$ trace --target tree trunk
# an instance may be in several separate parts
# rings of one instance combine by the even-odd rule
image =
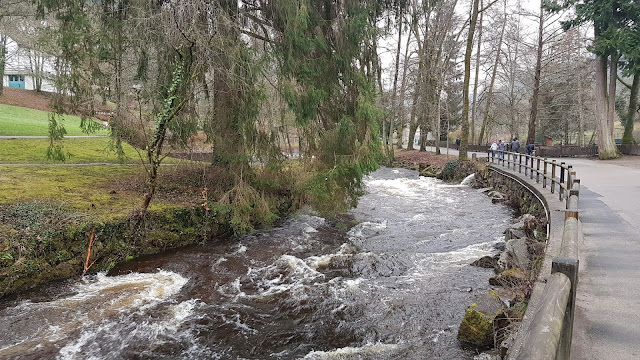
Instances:
[[[441,107],[440,94],[440,86],[436,85],[437,88],[435,92],[435,101],[436,105],[435,118],[435,145],[436,153],[437,155],[441,154],[440,144],[441,132],[441,112],[440,105]],[[447,134],[447,140],[448,138],[448,132]]]
[[[538,46],[537,51],[536,66],[534,74],[534,81],[533,92],[531,100],[531,105],[530,118],[528,126],[528,132],[526,144],[532,144],[535,142],[538,105],[539,94],[540,90],[541,64],[542,56],[544,20],[544,11],[541,3],[538,34]]]
[[[406,85],[407,73],[409,66],[409,50],[412,30],[411,32],[411,28],[407,36],[407,40],[405,49],[404,60],[404,64],[402,81],[400,98],[399,111],[398,120],[399,118],[398,135],[398,139],[397,148],[402,150],[402,137],[404,124],[405,107],[405,103],[404,101],[406,93]]]
[[[635,119],[638,108],[638,91],[640,87],[640,69],[634,73],[633,82],[631,88],[631,92],[629,101],[628,110],[626,117],[625,128],[624,134],[622,140],[622,144],[629,145],[634,144],[633,132]]]
[[[409,123],[409,137],[408,141],[407,150],[413,150],[414,140],[415,135],[418,126],[418,122],[416,118],[418,109],[420,102],[420,97],[422,90],[422,83],[424,63],[423,58],[424,54],[424,50],[420,38],[419,33],[417,28],[414,28],[414,33],[416,37],[416,41],[418,44],[418,60],[417,78],[415,82],[415,88],[413,94],[411,112]],[[422,128],[421,131],[422,134]]]
[[[399,25],[398,32],[398,42],[396,52],[396,61],[395,66],[393,88],[392,97],[392,101],[391,105],[393,110],[389,126],[389,133],[391,134],[389,137],[389,150],[387,156],[389,164],[393,163],[394,157],[394,153],[393,144],[391,144],[392,139],[392,135],[395,127],[394,124],[394,119],[398,116],[399,112],[399,107],[397,101],[397,90],[399,71],[401,48],[402,38],[403,14],[401,10],[398,16]],[[399,138],[402,135],[398,132]]]
[[[504,16],[503,23],[498,44],[496,56],[492,70],[492,74],[488,91],[485,108],[483,116],[483,120],[480,135],[481,140],[484,136],[486,125],[488,120],[489,112],[493,94],[493,92],[497,70],[501,56],[501,51],[502,43],[506,26],[506,4],[505,2]]]
[[[585,132],[584,125],[584,111],[582,99],[583,94],[582,79],[578,79],[578,117],[579,121],[578,128],[578,146],[584,146],[584,130]]]
[[[472,54],[474,34],[478,16],[479,0],[474,0],[472,10],[466,46],[464,61],[463,101],[462,116],[461,118],[462,128],[461,142],[459,152],[459,160],[468,160],[469,130],[469,95],[470,73],[471,54]]]
[[[608,85],[608,94],[607,99],[608,103],[607,112],[607,125],[612,138],[613,138],[614,134],[614,124],[616,117],[615,102],[617,82],[618,61],[620,58],[620,54],[616,51],[610,56],[609,72]]]
[[[607,56],[597,55],[595,62],[596,104],[596,119],[598,138],[598,150],[600,159],[611,159],[619,157],[619,153],[615,144],[609,124],[609,109],[610,95],[615,101],[615,94],[608,94],[607,73]],[[610,66],[616,66],[613,60]],[[612,81],[618,81],[616,76]]]
[[[431,11],[429,10],[425,10],[425,26],[422,49],[422,56],[420,56],[420,64],[422,64],[422,70],[420,98],[420,103],[419,107],[420,111],[418,115],[418,124],[421,130],[419,143],[420,145],[419,151],[423,152],[426,151],[426,144],[428,132],[427,127],[427,121],[429,112],[430,96],[433,90],[431,86],[431,68],[432,66],[430,57],[432,55],[429,51],[429,47],[430,35],[429,30]],[[427,57],[429,57],[429,61],[427,61]]]
[[[476,143],[475,134],[475,125],[476,111],[478,103],[478,97],[477,99],[479,81],[480,59],[481,49],[482,31],[483,15],[481,12],[478,26],[477,51],[476,55],[475,72],[475,78],[473,94],[473,99],[471,113],[471,118],[470,131],[471,133],[470,140],[472,144],[480,144],[482,137],[480,137]],[[481,8],[484,1],[481,0]]]
[[[0,35],[0,96],[2,96],[4,88],[4,79],[6,60],[6,52],[7,36],[5,35]]]
[[[414,150],[414,143],[415,135],[417,131],[417,124],[414,122],[410,122],[409,125],[409,135],[408,139],[407,150]]]
[[[424,130],[421,126],[420,128],[421,130],[419,143],[420,145],[420,147],[419,151],[424,152],[426,151],[426,144],[427,140],[428,132],[426,128]]]

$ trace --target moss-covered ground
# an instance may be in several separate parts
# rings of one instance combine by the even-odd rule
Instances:
[[[22,138],[6,139],[0,139],[0,164],[84,164],[88,163],[141,164],[140,154],[130,145],[123,143],[124,157],[118,157],[109,138],[105,137],[99,137],[97,138],[65,138],[59,142],[63,147],[63,152],[66,156],[65,162],[56,161],[47,159],[47,150],[50,144],[49,139],[26,139]],[[179,160],[167,157],[163,163],[172,164],[179,163]]]

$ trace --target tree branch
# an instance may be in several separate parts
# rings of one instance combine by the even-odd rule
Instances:
[[[630,89],[632,88],[632,86],[624,81],[620,76],[619,73],[617,76],[617,80],[623,85],[627,88]]]

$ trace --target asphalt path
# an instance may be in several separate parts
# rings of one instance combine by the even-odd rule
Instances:
[[[615,360],[640,359],[640,313],[637,306],[640,301],[640,217],[640,161],[635,157],[626,157],[620,160],[606,161],[579,159],[563,159],[573,165],[581,184],[579,206],[584,241],[580,247],[580,267],[571,359]]]

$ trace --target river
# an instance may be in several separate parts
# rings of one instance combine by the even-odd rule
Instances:
[[[185,248],[139,259],[119,265],[108,274],[103,273],[49,285],[22,295],[20,299],[0,302],[0,359],[472,359],[475,353],[460,348],[456,335],[465,308],[487,289],[492,270],[468,266],[470,262],[482,256],[495,253],[494,247],[511,221],[511,213],[505,206],[492,204],[486,195],[464,185],[448,185],[431,178],[424,178],[409,170],[382,168],[365,179],[367,193],[350,213],[359,223],[347,232],[319,217],[302,213],[284,221],[277,228],[226,241]]]

